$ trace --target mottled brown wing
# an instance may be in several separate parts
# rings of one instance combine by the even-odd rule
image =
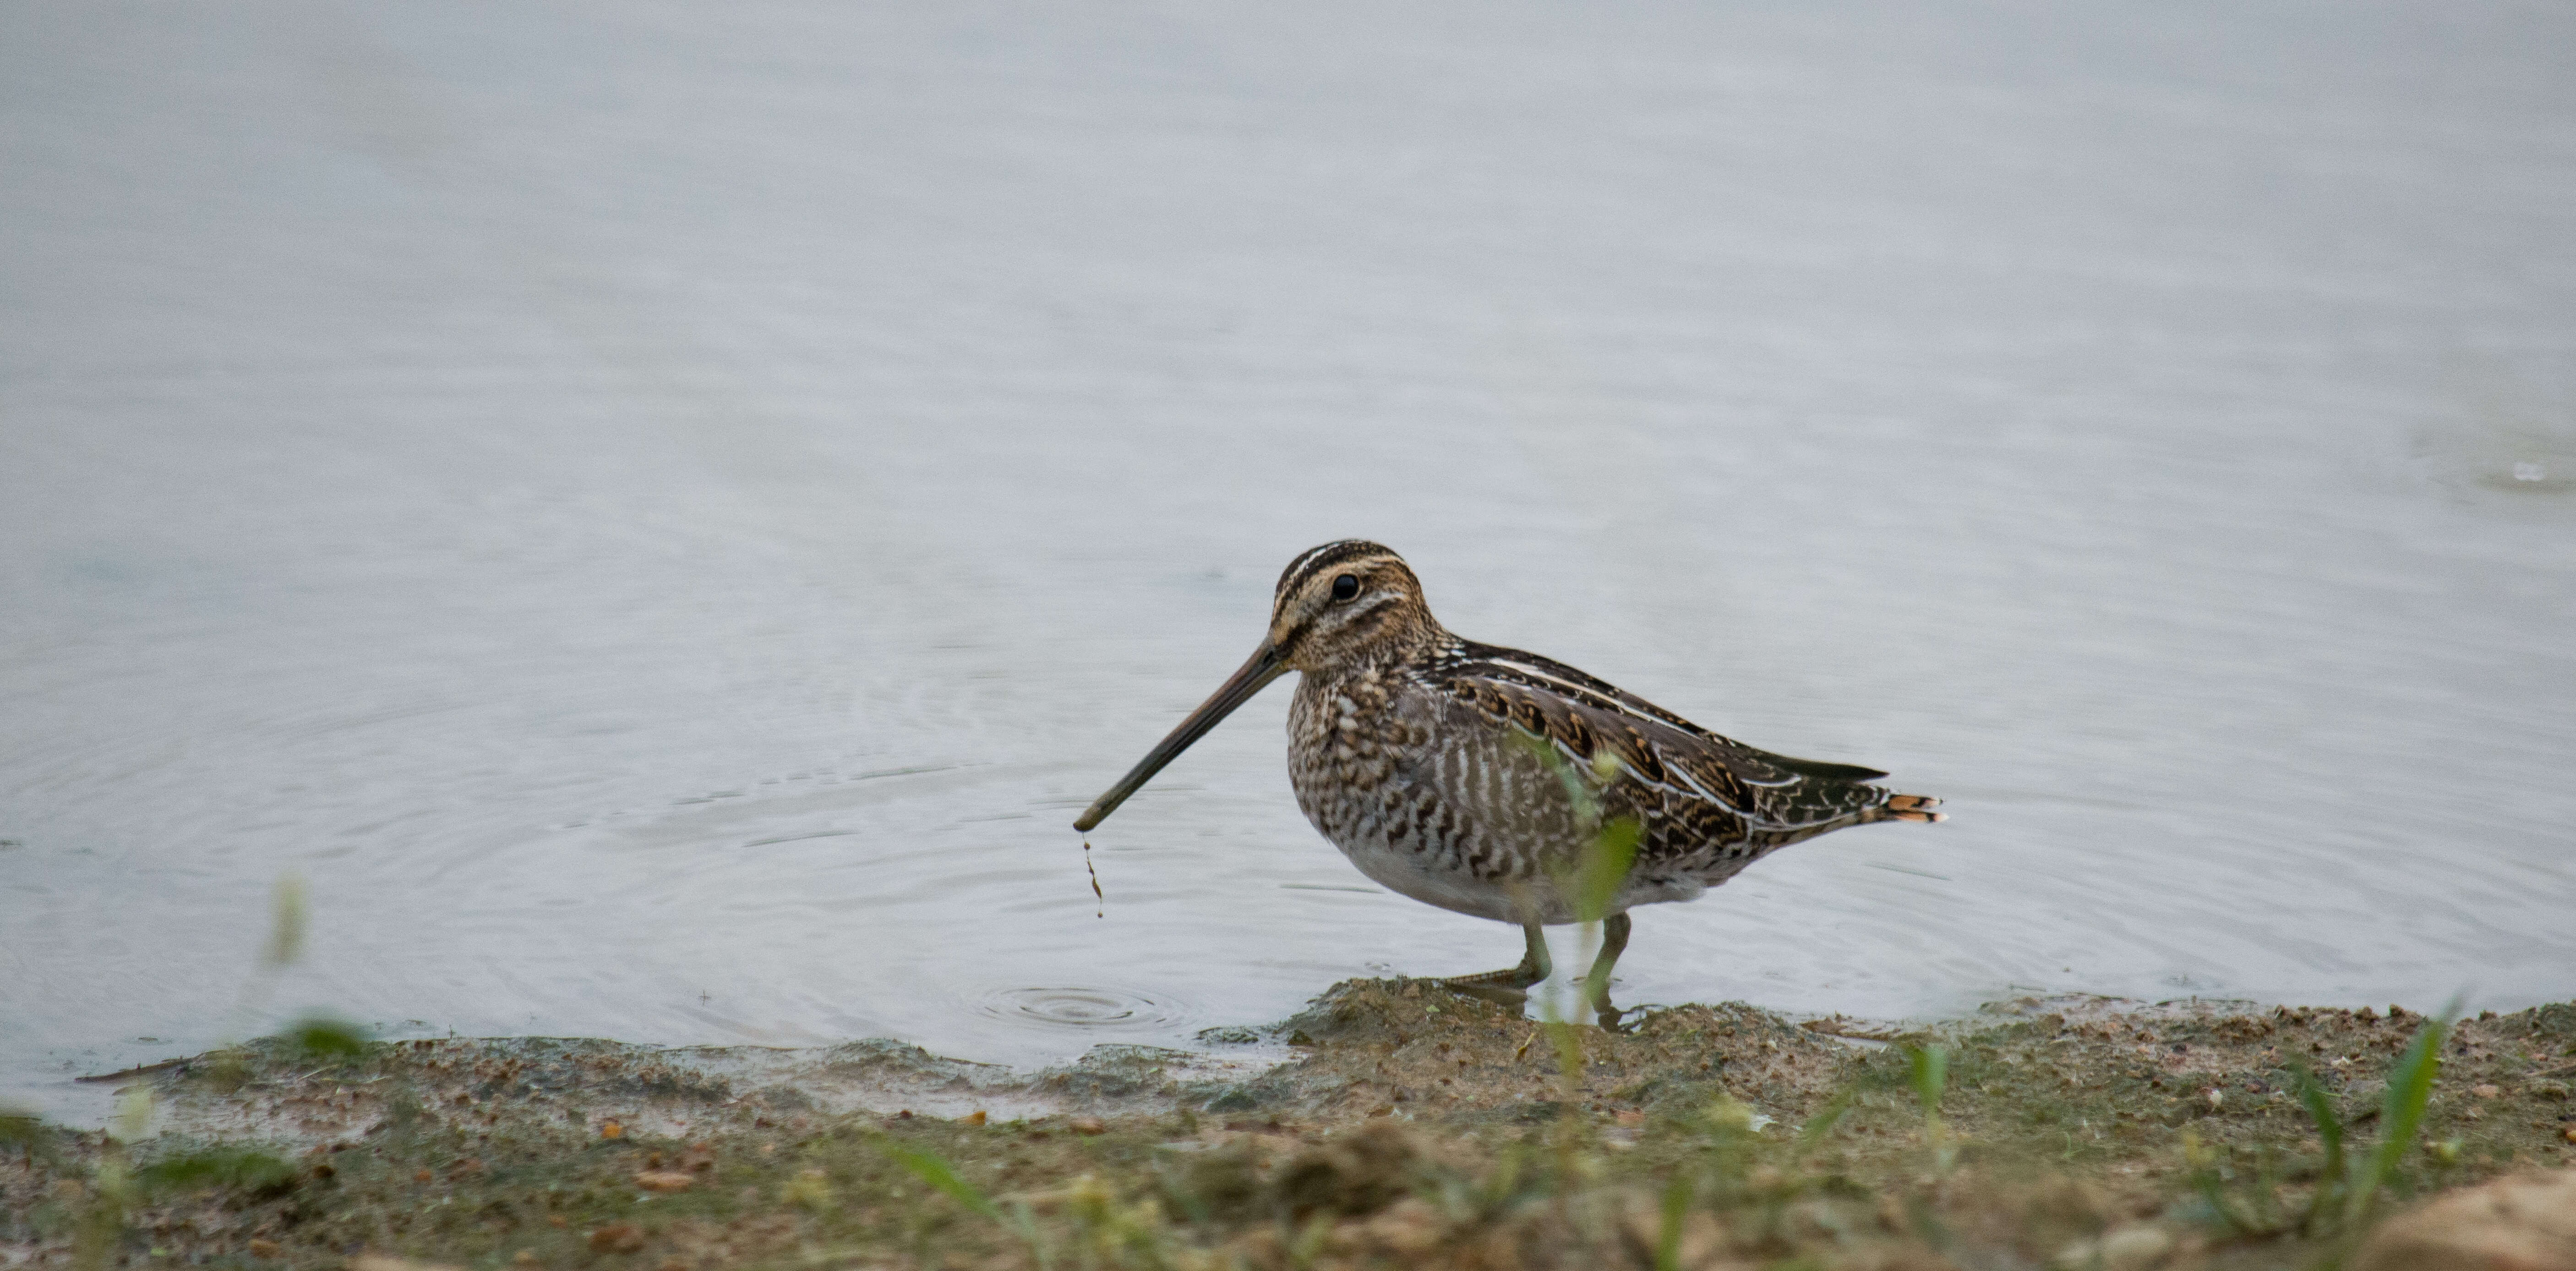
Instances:
[[[1453,663],[1475,674],[1543,688],[1558,687],[1580,690],[1571,696],[1596,698],[1621,713],[1658,721],[1748,757],[1749,761],[1800,774],[1851,782],[1867,782],[1885,778],[1890,774],[1863,766],[1793,758],[1759,750],[1710,731],[1681,716],[1606,681],[1545,656],[1499,646],[1462,642]]]
[[[1621,775],[1600,793],[1606,815],[1634,814],[1643,824],[1639,868],[1699,872],[1750,859],[1774,847],[1865,819],[1889,798],[1885,790],[1864,783],[1884,775],[1872,769],[1780,757],[1709,732],[1663,709],[1553,660],[1493,646],[1469,646],[1469,652],[1440,668],[1439,680],[1452,697],[1487,717],[1551,741],[1575,764],[1607,751],[1620,760]]]

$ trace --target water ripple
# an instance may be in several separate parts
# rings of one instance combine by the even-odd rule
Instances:
[[[999,990],[983,997],[978,1009],[988,1017],[1062,1027],[1158,1029],[1180,1022],[1188,1013],[1184,1006],[1130,990],[1092,987],[1034,987]]]

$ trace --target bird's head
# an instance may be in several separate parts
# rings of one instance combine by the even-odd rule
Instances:
[[[1439,636],[1441,630],[1424,603],[1418,578],[1395,552],[1371,541],[1343,540],[1313,548],[1291,561],[1276,586],[1270,627],[1256,652],[1201,705],[1083,813],[1075,828],[1088,831],[1185,749],[1269,683],[1292,670],[1316,672],[1373,660]]]
[[[1277,584],[1266,646],[1286,668],[1310,672],[1372,659],[1437,636],[1440,629],[1428,610],[1418,578],[1397,553],[1374,542],[1345,539],[1309,550],[1288,564]]]

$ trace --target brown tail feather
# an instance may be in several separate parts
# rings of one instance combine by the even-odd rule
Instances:
[[[1922,822],[1939,822],[1947,819],[1947,814],[1933,810],[1942,802],[1939,798],[1910,794],[1891,794],[1884,805],[1885,814],[1888,819]]]

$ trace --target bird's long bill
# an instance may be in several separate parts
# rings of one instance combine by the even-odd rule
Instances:
[[[1090,805],[1073,826],[1079,831],[1090,831],[1183,751],[1251,697],[1290,669],[1283,661],[1280,651],[1266,642],[1249,660],[1127,773]]]

